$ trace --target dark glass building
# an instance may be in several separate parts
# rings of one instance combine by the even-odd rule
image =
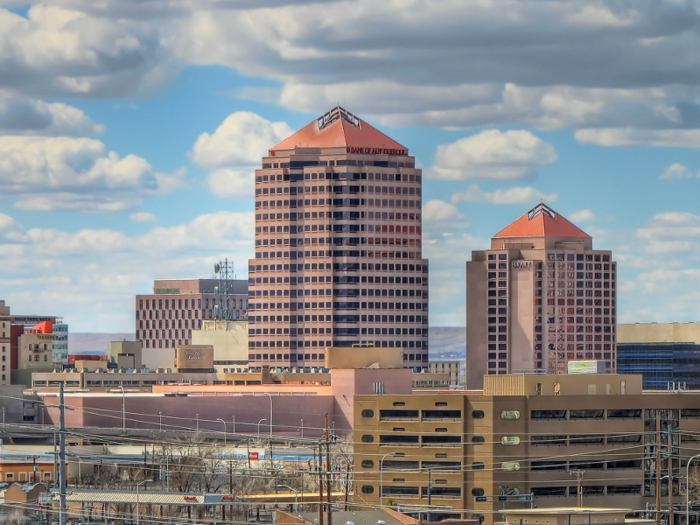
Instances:
[[[681,383],[682,387],[694,390],[700,390],[700,345],[689,342],[673,342],[617,343],[617,371],[621,374],[641,374],[643,378],[643,388],[649,390],[665,390],[670,388],[671,383]]]

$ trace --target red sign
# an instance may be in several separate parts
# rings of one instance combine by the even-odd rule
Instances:
[[[236,499],[236,497],[231,495],[224,495],[223,497],[222,495],[222,500],[225,501],[235,501]]]
[[[259,458],[259,453],[257,452],[250,452],[249,455],[249,459],[254,460],[258,460]]]
[[[197,501],[197,498],[192,496],[184,496],[184,500],[187,501]]]
[[[384,155],[407,155],[409,150],[403,149],[376,148],[370,147],[366,147],[350,146],[346,148],[346,153],[372,154],[377,155],[383,154]]]

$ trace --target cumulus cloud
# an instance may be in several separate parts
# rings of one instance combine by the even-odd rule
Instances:
[[[271,122],[256,114],[248,112],[237,112],[228,116],[213,134],[204,133],[199,136],[194,145],[191,154],[192,159],[201,166],[214,168],[208,175],[206,183],[211,193],[221,197],[239,199],[253,197],[254,171],[259,165],[260,160],[269,149],[294,132],[285,122]]]
[[[656,214],[645,226],[637,229],[636,236],[646,242],[644,249],[649,253],[662,253],[685,252],[696,250],[700,247],[698,243],[700,236],[700,217],[688,212],[671,211]]]
[[[80,109],[61,103],[48,103],[6,90],[0,90],[0,133],[13,134],[25,134],[51,136],[87,136],[100,133],[104,130],[104,126],[96,124]]]
[[[271,122],[256,114],[248,112],[235,112],[227,117],[213,134],[204,133],[199,136],[193,147],[192,157],[195,162],[205,167],[214,167],[258,164],[262,156],[266,155],[267,150],[294,132],[285,122]]]
[[[700,147],[700,129],[686,130],[661,129],[657,130],[626,128],[612,128],[610,129],[585,129],[576,131],[574,135],[579,142],[601,146],[633,146],[637,145],[667,147],[673,147],[696,148]]]
[[[685,166],[679,163],[676,163],[669,165],[659,177],[659,179],[666,180],[671,180],[693,178],[693,173]]]
[[[108,152],[104,144],[98,140],[86,138],[18,136],[0,136],[0,191],[3,195],[16,194],[20,199],[14,206],[19,209],[40,211],[63,210],[76,210],[97,212],[120,211],[135,206],[148,196],[166,192],[181,184],[185,172],[177,172],[171,175],[155,172],[150,164],[143,158],[133,155],[120,156],[114,152]]]
[[[147,212],[137,212],[129,215],[129,219],[135,222],[146,223],[153,222],[157,222],[157,218],[154,214]]]
[[[4,297],[15,311],[31,311],[35,303],[50,305],[54,312],[65,317],[74,331],[114,331],[116,322],[123,327],[133,326],[133,298],[136,293],[149,293],[154,278],[166,276],[175,277],[210,276],[214,262],[224,257],[235,260],[241,268],[252,254],[254,226],[253,213],[219,212],[199,216],[185,223],[167,227],[154,226],[141,235],[130,235],[118,230],[106,228],[86,228],[76,231],[67,231],[57,228],[30,228],[26,230],[11,217],[0,213],[0,284]],[[85,309],[89,305],[91,316],[85,317]],[[45,275],[51,274],[50,279],[36,277]],[[149,264],[135,264],[146,260]]]
[[[518,180],[535,178],[536,168],[554,163],[557,157],[553,146],[537,137],[528,130],[513,130],[502,132],[498,130],[486,130],[477,134],[463,138],[453,143],[438,146],[435,161],[428,171],[433,178],[452,180],[480,179],[485,180]]]
[[[513,187],[505,189],[499,189],[492,192],[485,192],[477,185],[473,184],[465,192],[457,192],[452,195],[452,203],[471,202],[484,202],[497,205],[526,204],[535,204],[538,202],[552,202],[558,200],[558,196],[556,193],[546,194],[531,187]]]
[[[570,214],[568,218],[573,222],[592,222],[598,219],[595,213],[589,209],[585,208],[587,209],[582,209],[574,212]]]
[[[422,214],[425,225],[434,225],[442,227],[466,227],[467,225],[464,220],[464,216],[454,205],[439,199],[432,199],[423,204]]]

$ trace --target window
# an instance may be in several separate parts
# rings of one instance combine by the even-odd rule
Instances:
[[[607,485],[607,495],[618,494],[641,494],[641,485]]]
[[[473,462],[472,465],[472,470],[483,470],[485,467],[484,463],[482,462]]]
[[[503,462],[501,465],[502,470],[507,471],[518,471],[520,468],[520,463],[515,461],[511,461],[509,462]]]
[[[430,495],[434,496],[453,497],[461,497],[461,489],[458,487],[441,487],[431,486],[430,489]],[[422,487],[422,495],[427,497],[428,493],[428,487]]]
[[[419,470],[419,461],[397,460],[391,460],[385,459],[382,463],[382,470]]]
[[[369,418],[374,417],[374,411],[370,409],[364,409],[363,411],[362,409],[361,416],[364,418]]]
[[[476,436],[476,435],[472,437],[471,442],[475,444],[482,444],[485,442],[485,438],[482,436]]]
[[[641,417],[641,409],[608,409],[608,419],[637,419]]]
[[[423,419],[457,419],[461,418],[461,410],[423,410],[422,415]]]
[[[404,485],[396,486],[386,486],[386,485],[382,487],[382,495],[385,496],[392,495],[415,496],[419,496],[419,487],[415,486],[402,486]]]
[[[567,470],[567,462],[560,460],[558,461],[531,461],[531,470],[535,471],[546,470],[550,471],[553,470]]]
[[[422,466],[423,470],[444,471],[461,471],[462,466],[460,462],[440,461],[423,461]]]
[[[373,443],[374,441],[374,436],[372,435],[364,435],[361,437],[361,441],[364,443]]]
[[[628,435],[608,436],[608,444],[617,443],[641,443],[641,434],[630,434]]]
[[[608,461],[608,469],[612,469],[614,470],[621,469],[637,469],[641,468],[641,460],[617,460],[613,461]]]
[[[544,497],[547,496],[566,496],[567,492],[567,486],[556,486],[554,487],[532,487],[531,491],[534,496]]]
[[[584,419],[603,419],[604,415],[604,409],[582,409],[580,410],[570,410],[569,418],[573,420]]]
[[[472,418],[475,419],[482,419],[485,417],[485,413],[481,410],[476,410],[472,411]]]
[[[461,436],[455,435],[456,436],[446,435],[423,435],[422,440],[423,444],[461,444]]]
[[[380,419],[418,419],[419,415],[419,410],[407,410],[385,409],[381,409],[380,412]]]
[[[483,488],[473,488],[471,491],[472,496],[477,496],[475,497],[483,496],[485,493]]]
[[[532,445],[566,445],[566,435],[536,435],[532,437]]]
[[[584,434],[582,435],[574,435],[570,436],[570,445],[591,444],[603,444],[605,438],[601,435],[590,434]]]
[[[374,487],[371,485],[363,485],[361,488],[361,492],[364,494],[373,494],[374,492]]]
[[[504,419],[508,420],[519,419],[520,417],[520,412],[516,410],[505,410],[501,412],[501,418]]]
[[[362,460],[361,465],[364,468],[373,468],[374,466],[374,461],[372,460]]]
[[[380,435],[380,444],[419,444],[419,437],[412,435]]]
[[[547,419],[566,419],[566,410],[531,410],[531,419],[540,419],[538,420]]]
[[[517,436],[505,436],[501,438],[501,444],[504,445],[519,445],[520,443],[520,438]]]

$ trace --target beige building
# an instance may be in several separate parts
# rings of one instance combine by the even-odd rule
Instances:
[[[504,511],[536,505],[538,509],[575,506],[578,481],[569,472],[575,470],[586,471],[582,480],[583,506],[641,509],[656,505],[656,493],[663,495],[662,509],[667,509],[669,476],[673,481],[673,498],[677,504],[681,501],[679,482],[688,458],[696,453],[700,426],[700,394],[643,393],[640,375],[588,375],[492,375],[485,378],[484,392],[396,395],[368,395],[355,397],[355,493],[367,504],[387,504],[416,507],[439,506],[445,509],[443,517],[475,518],[485,522],[504,521]],[[660,484],[657,488],[656,468],[660,468]],[[664,439],[656,449],[657,436]],[[662,460],[656,465],[657,450]]]
[[[490,250],[472,252],[472,261],[467,263],[467,388],[481,388],[484,375],[540,370],[550,374],[566,374],[568,362],[574,360],[605,360],[607,372],[616,371],[616,266],[610,251],[593,249],[591,237],[543,203],[539,204],[493,237]]]
[[[243,280],[235,280],[230,285],[233,293],[229,296],[227,305],[222,304],[222,297],[215,293],[220,281],[216,279],[156,279],[154,283],[153,294],[136,296],[135,304],[136,308],[135,332],[137,341],[142,341],[144,349],[157,349],[168,348],[173,349],[177,346],[191,343],[193,330],[200,329],[204,320],[217,318],[217,307],[232,311],[235,319],[245,319],[248,307],[248,296],[247,283]]]
[[[109,360],[117,364],[117,368],[130,369],[138,369],[144,366],[142,354],[142,343],[139,341],[111,341],[108,351]],[[158,367],[145,365],[150,368],[156,368]],[[172,366],[172,359],[169,365]]]
[[[463,384],[463,379],[461,375],[462,370],[460,361],[431,361],[429,365],[429,370],[431,373],[448,374],[449,380],[449,386],[458,386]]]
[[[0,300],[0,385],[9,385],[11,381],[11,332],[12,318],[10,315],[10,307],[6,305],[4,300]]]
[[[619,324],[617,328],[617,341],[620,343],[644,343],[667,342],[683,342],[700,344],[700,323],[645,323]]]
[[[255,258],[249,261],[250,316],[249,321],[249,358],[251,365],[267,363],[282,366],[320,366],[324,363],[326,347],[374,346],[382,348],[401,347],[405,366],[420,366],[428,363],[428,261],[422,256],[421,233],[422,175],[406,148],[340,107],[336,107],[272,148],[262,160],[262,169],[256,170],[255,225]]]
[[[192,331],[192,345],[211,345],[214,350],[214,365],[218,366],[237,365],[248,365],[248,321],[222,321],[208,320],[203,322],[201,329]]]

